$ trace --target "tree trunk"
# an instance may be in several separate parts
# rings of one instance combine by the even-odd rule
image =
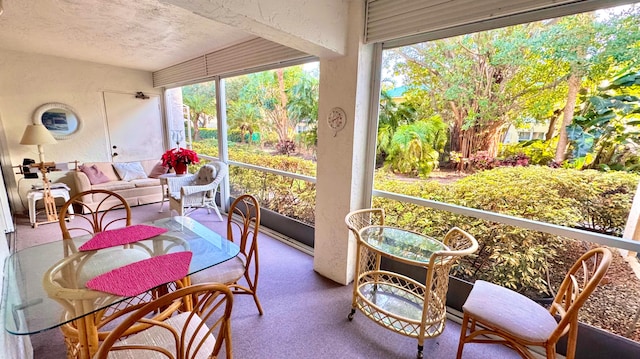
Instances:
[[[563,112],[563,119],[560,130],[558,143],[554,160],[556,163],[560,163],[564,161],[566,157],[566,152],[568,144],[567,132],[566,127],[570,125],[572,121],[575,109],[577,97],[580,85],[580,78],[573,71],[568,80],[568,90],[567,101]]]
[[[287,110],[287,97],[285,89],[284,76],[283,69],[276,70],[278,82],[278,89],[280,100],[280,105],[275,107],[280,107],[279,111],[277,111],[277,116],[280,117],[276,120],[279,122],[282,132],[281,140],[284,141],[288,140],[289,128],[289,122]]]
[[[549,126],[547,131],[545,135],[545,140],[548,141],[552,139],[554,135],[556,127],[556,124],[557,120],[562,112],[561,110],[555,110],[549,121]]]
[[[200,137],[199,126],[199,120],[201,113],[195,113],[195,114],[192,118],[193,141],[197,141],[202,139]]]

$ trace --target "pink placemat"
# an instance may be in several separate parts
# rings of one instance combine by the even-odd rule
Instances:
[[[154,237],[168,231],[167,229],[148,225],[135,225],[101,232],[95,234],[92,239],[91,239],[78,248],[81,251],[86,251],[95,250],[132,243]]]
[[[190,263],[192,256],[192,252],[185,251],[183,252],[173,253],[150,258],[121,267],[98,276],[90,280],[86,283],[86,287],[91,289],[122,296],[134,296],[160,285],[184,278],[188,273]]]

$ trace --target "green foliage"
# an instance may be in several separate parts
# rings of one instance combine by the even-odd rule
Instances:
[[[183,103],[188,106],[192,123],[192,127],[194,132],[193,139],[197,140],[201,139],[199,132],[199,127],[206,127],[209,118],[214,118],[216,114],[215,93],[215,82],[211,81],[209,82],[201,83],[182,87]]]
[[[442,152],[447,139],[445,125],[439,117],[434,116],[428,119],[399,126],[393,135],[392,139],[386,150],[388,156],[385,162],[393,172],[416,175],[426,178],[432,170],[438,166],[440,153]]]
[[[600,88],[595,95],[589,96],[580,115],[574,117],[571,125],[567,127],[567,134],[572,146],[573,154],[571,165],[576,168],[594,168],[623,170],[640,172],[638,149],[640,145],[640,78],[640,72],[626,72],[613,79],[610,85]]]
[[[465,159],[472,153],[485,150],[494,155],[497,129],[509,124],[519,125],[529,118],[539,123],[544,122],[560,109],[573,107],[567,105],[567,94],[578,88],[592,89],[600,82],[622,68],[636,68],[640,62],[640,19],[638,7],[631,7],[623,12],[619,8],[604,16],[595,16],[593,12],[459,36],[397,48],[385,51],[383,63],[392,68],[393,72],[402,76],[409,89],[405,96],[406,101],[413,104],[418,118],[439,114],[450,128],[452,137],[448,150],[460,152]],[[378,155],[382,155],[388,146],[384,141],[392,138],[395,128],[386,115],[388,100],[382,93],[380,124]],[[570,78],[578,81],[567,82]]]
[[[555,149],[557,145],[557,136],[551,140],[547,141],[541,140],[533,140],[525,141],[514,144],[501,144],[499,151],[499,157],[505,158],[521,154],[526,155],[530,160],[530,165],[539,165],[546,166],[553,161],[555,154]]]
[[[375,182],[376,189],[524,218],[566,226],[581,228],[619,235],[623,229],[640,176],[626,173],[607,173],[531,166],[527,167],[503,167],[476,173],[449,185],[442,185],[434,181],[402,181],[383,173],[376,174]],[[546,281],[547,262],[561,249],[564,243],[563,239],[547,234],[473,218],[411,204],[375,197],[372,206],[384,208],[387,214],[386,223],[440,238],[453,226],[457,226],[473,234],[480,243],[480,250],[473,256],[464,258],[460,265],[453,270],[455,274],[467,279],[485,279],[530,295],[542,295],[550,293]]]
[[[218,137],[217,133],[217,129],[205,128],[200,128],[199,131],[201,140],[202,139],[217,139]]]
[[[230,167],[230,182],[232,194],[250,193],[258,197],[260,202],[263,207],[301,221],[308,224],[313,225],[315,216],[315,184],[305,181],[235,166]],[[237,146],[230,154],[230,159],[240,162],[262,166],[289,172],[311,176],[315,176],[315,163],[295,157],[280,155],[273,156],[245,151]]]

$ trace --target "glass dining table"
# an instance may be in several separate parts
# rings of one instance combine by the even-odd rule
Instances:
[[[5,262],[5,284],[1,298],[6,331],[16,335],[27,335],[74,323],[80,343],[78,352],[74,356],[82,358],[90,358],[96,350],[99,342],[97,329],[91,314],[122,303],[126,304],[131,298],[88,289],[84,285],[91,279],[121,266],[146,259],[173,253],[189,251],[191,256],[187,275],[189,275],[229,260],[239,254],[239,246],[189,217],[169,217],[144,224],[168,229],[165,233],[134,243],[85,252],[77,252],[65,257],[65,247],[79,248],[94,236],[87,235],[67,240],[62,240],[23,249],[12,254]],[[189,284],[188,276],[183,284]]]

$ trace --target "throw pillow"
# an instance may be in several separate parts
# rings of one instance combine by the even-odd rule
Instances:
[[[86,174],[89,180],[92,185],[109,182],[110,180],[104,173],[97,168],[95,164],[90,166],[81,165],[78,167],[82,172]]]
[[[130,181],[136,179],[144,179],[148,178],[140,162],[126,162],[124,163],[113,163],[113,167],[114,167],[121,180],[126,181]]]
[[[205,185],[211,183],[215,178],[217,173],[216,168],[210,165],[203,165],[199,170],[193,182],[197,185]]]
[[[169,168],[162,165],[162,162],[158,161],[152,169],[148,177],[151,178],[158,178],[160,175],[165,174],[168,172]]]

